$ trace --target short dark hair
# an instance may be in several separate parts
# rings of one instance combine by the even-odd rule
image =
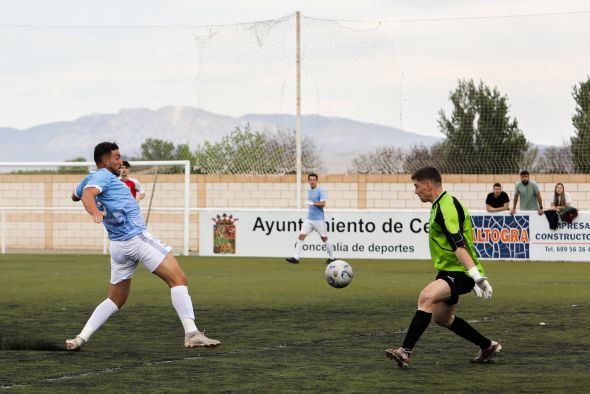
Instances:
[[[522,170],[520,173],[521,177],[523,175],[529,175],[529,172],[526,170]]]
[[[434,167],[430,166],[426,166],[419,169],[415,171],[411,178],[414,182],[415,181],[421,182],[427,180],[431,181],[435,183],[442,183],[442,179],[440,174],[438,170]]]
[[[94,149],[94,160],[97,165],[98,165],[104,156],[111,153],[112,151],[116,150],[120,149],[119,148],[116,143],[112,142],[104,142],[97,144]]]
[[[122,163],[122,165],[126,167],[126,168],[130,168],[131,166],[129,162],[125,160]]]
[[[493,187],[501,187],[501,184],[499,182],[495,182],[497,183],[494,183]]]
[[[315,177],[317,181],[319,179],[318,175],[315,173],[309,173],[308,176],[308,181],[311,177]]]

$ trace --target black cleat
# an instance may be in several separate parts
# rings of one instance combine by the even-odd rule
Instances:
[[[290,263],[295,264],[299,264],[300,260],[293,257],[289,257],[291,258],[286,258],[285,260]]]
[[[337,260],[335,259],[330,259],[330,258],[326,260],[326,264],[329,264]]]

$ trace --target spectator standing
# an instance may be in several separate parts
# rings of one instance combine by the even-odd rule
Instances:
[[[529,171],[524,170],[520,172],[520,181],[515,184],[515,192],[513,202],[513,207],[510,212],[513,216],[516,212],[516,206],[520,198],[520,207],[521,211],[537,211],[539,215],[543,215],[543,211],[542,198],[538,186],[535,181],[530,179]]]

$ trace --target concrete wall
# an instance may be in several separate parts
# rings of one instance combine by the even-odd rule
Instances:
[[[4,238],[7,251],[58,251],[101,252],[105,243],[104,229],[91,222],[79,203],[71,202],[70,195],[83,175],[0,174],[0,212],[4,212]],[[191,175],[191,208],[296,208],[294,175]],[[349,209],[430,209],[430,204],[421,203],[414,194],[409,174],[396,175],[332,175],[320,176],[320,185],[328,191],[328,208]],[[160,174],[154,189],[154,174],[133,174],[142,183],[148,195],[140,204],[146,218],[150,199],[153,193],[152,207],[157,211],[150,211],[149,226],[152,232],[162,240],[172,245],[178,252],[182,251],[182,212],[162,212],[157,209],[166,208],[182,208],[184,201],[183,175],[170,175]],[[516,175],[443,175],[444,187],[473,211],[485,209],[485,199],[495,181],[502,183],[504,189],[512,198],[515,182],[520,178]],[[532,174],[531,178],[538,182],[545,202],[557,182],[564,183],[566,191],[571,193],[574,206],[581,210],[590,210],[590,175],[580,174]],[[190,220],[190,251],[197,253],[199,213],[192,213]],[[306,177],[302,177],[301,201],[305,201]],[[24,209],[36,206],[39,210]],[[52,210],[40,210],[49,206]]]

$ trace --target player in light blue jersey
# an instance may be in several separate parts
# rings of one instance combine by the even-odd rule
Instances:
[[[99,214],[98,220],[102,222],[106,229],[110,240],[113,241],[123,241],[131,238],[147,230],[138,205],[133,199],[129,199],[130,189],[122,182],[107,168],[101,168],[96,171],[86,176],[76,188],[74,192],[74,199],[81,199],[86,188],[94,188],[99,193],[94,196]]]
[[[82,201],[84,207],[95,223],[103,223],[107,231],[110,242],[111,264],[111,279],[107,299],[98,305],[82,330],[75,338],[66,340],[66,349],[71,350],[78,349],[88,341],[91,335],[103,325],[109,317],[123,306],[130,292],[131,279],[140,261],[150,271],[165,281],[171,290],[172,303],[182,323],[185,333],[184,343],[186,347],[215,347],[221,343],[217,340],[208,338],[196,328],[193,306],[187,287],[187,279],[178,262],[171,252],[171,247],[161,242],[149,232],[141,216],[139,207],[128,186],[119,180],[119,172],[122,162],[118,147],[115,143],[103,142],[95,146],[94,157],[98,170],[84,178],[76,188],[72,196],[73,201]]]
[[[307,192],[307,198],[306,205],[308,205],[308,215],[304,222],[295,247],[295,252],[294,256],[286,259],[288,263],[299,264],[305,238],[313,231],[316,231],[320,236],[326,247],[329,256],[327,263],[335,262],[334,255],[334,247],[328,240],[328,236],[325,223],[324,209],[326,202],[326,192],[320,187],[318,187],[318,175],[311,172],[308,176],[308,180],[310,187]]]

